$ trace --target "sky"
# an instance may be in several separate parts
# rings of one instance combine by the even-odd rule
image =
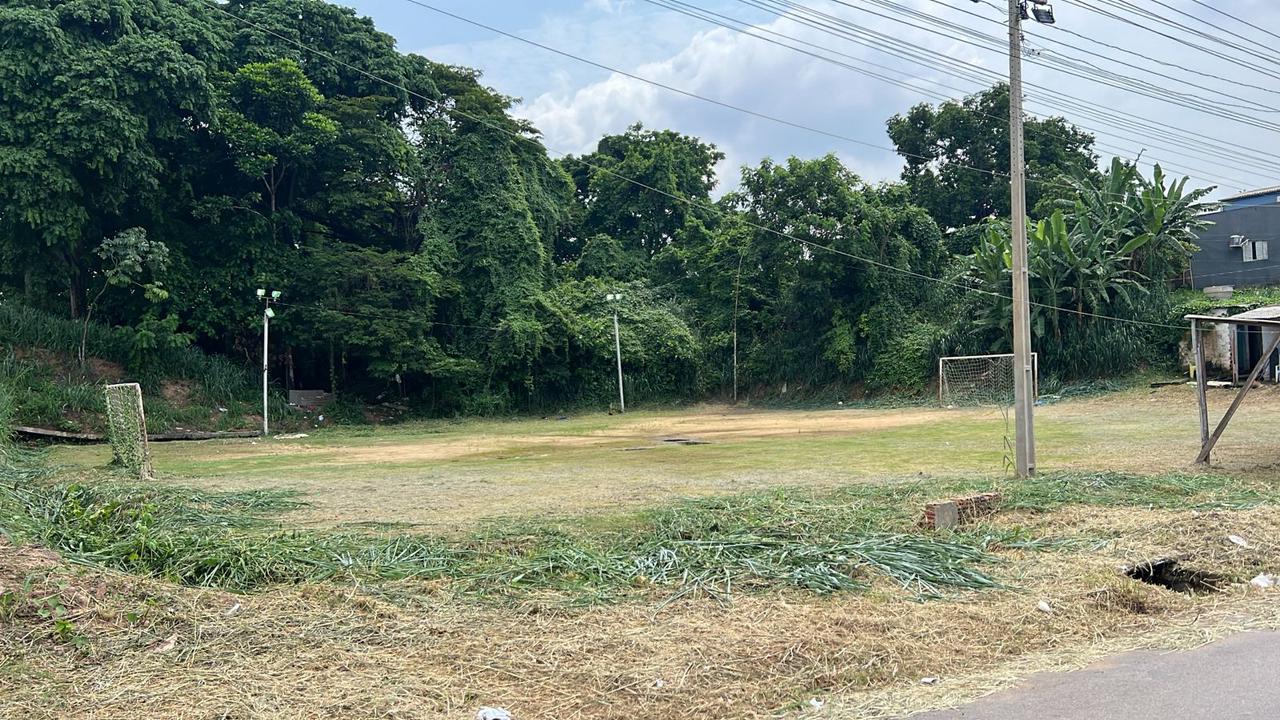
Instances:
[[[990,85],[983,78],[1008,74],[1006,16],[999,0],[700,0],[374,0],[342,0],[396,38],[399,50],[481,70],[484,84],[521,100],[513,112],[534,122],[552,156],[590,152],[602,135],[622,132],[633,123],[695,135],[718,146],[727,156],[718,169],[721,191],[736,187],[739,168],[765,158],[814,157],[832,153],[869,182],[896,179],[903,165],[885,131],[885,120],[919,103],[961,97]],[[1162,164],[1168,174],[1191,176],[1192,186],[1217,185],[1214,197],[1280,183],[1280,149],[1280,3],[1264,0],[1054,0],[1054,26],[1025,22],[1027,109],[1035,115],[1061,115],[1097,135],[1104,164],[1113,154]],[[942,54],[954,75],[892,54],[895,42],[901,53],[918,54],[920,47]],[[725,28],[660,5],[676,5],[719,14],[746,32]],[[1141,15],[1142,8],[1236,45],[1170,28]],[[499,34],[496,29],[596,63],[592,65]],[[821,12],[819,27],[797,21],[794,13]],[[730,109],[674,92],[670,87],[740,108]],[[949,24],[949,38],[914,12]],[[427,4],[492,28],[486,29],[423,7]],[[1255,29],[1205,7],[1209,5],[1260,27]],[[1070,63],[1073,74],[1037,63]],[[600,65],[668,86],[664,88],[611,71]],[[852,35],[880,33],[864,45]]]

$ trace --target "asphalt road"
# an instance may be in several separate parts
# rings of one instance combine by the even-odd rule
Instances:
[[[959,708],[912,716],[911,720],[1218,720],[1280,718],[1280,632],[1243,633],[1192,651],[1163,653],[1144,651],[1122,654],[1076,672],[1038,674],[1019,687],[998,693]]]

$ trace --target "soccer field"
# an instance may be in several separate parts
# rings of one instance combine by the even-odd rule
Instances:
[[[1012,422],[996,409],[943,409],[932,407],[897,409],[765,410],[700,406],[684,410],[643,411],[621,415],[590,414],[548,419],[411,423],[384,427],[323,429],[299,440],[243,440],[153,444],[154,462],[162,481],[218,489],[284,487],[299,490],[312,507],[292,517],[310,524],[391,523],[446,529],[472,526],[480,518],[563,516],[642,507],[681,497],[714,495],[788,486],[819,487],[930,475],[1005,476]],[[1038,460],[1043,470],[1095,469],[1149,473],[1190,468],[1199,441],[1191,386],[1136,390],[1040,406],[1037,413]],[[1280,392],[1256,390],[1217,449],[1220,467],[1261,472],[1280,462],[1280,444],[1266,441],[1280,416]],[[105,465],[110,456],[105,446],[59,447],[54,461],[87,466]],[[1230,390],[1210,396],[1218,413],[1230,402]]]

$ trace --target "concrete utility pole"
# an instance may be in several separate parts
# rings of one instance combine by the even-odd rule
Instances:
[[[267,437],[269,433],[268,405],[269,365],[268,361],[269,339],[269,320],[274,317],[274,312],[269,305],[272,300],[278,300],[281,296],[281,291],[272,291],[268,293],[263,287],[256,290],[256,296],[264,301],[263,326],[262,382],[262,437]]]
[[[1021,17],[1026,5],[1018,0],[1009,0],[1009,64],[1011,231],[1013,283],[1013,328],[1015,411],[1015,466],[1018,477],[1029,477],[1035,474],[1035,455],[1033,406],[1029,391],[1031,387],[1029,287],[1028,283],[1024,146],[1022,108],[1021,49]]]
[[[606,300],[613,303],[613,320],[615,339],[615,347],[617,367],[619,402],[619,409],[621,413],[625,413],[625,400],[620,343],[620,337],[617,302],[621,300],[622,294],[612,293],[606,296]]]
[[[1034,431],[1034,393],[1035,381],[1031,347],[1025,173],[1021,63],[1022,45],[1021,22],[1027,17],[1028,4],[1027,0],[1008,0],[1009,47],[1010,174],[1012,267],[1013,275],[1012,309],[1014,364],[1015,465],[1017,476],[1023,478],[1034,476],[1036,467]],[[1054,23],[1053,11],[1047,0],[1030,0],[1036,21],[1046,24]]]

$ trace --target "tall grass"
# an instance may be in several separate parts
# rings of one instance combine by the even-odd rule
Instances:
[[[249,368],[219,356],[208,355],[193,347],[163,347],[150,350],[146,367],[134,367],[132,362],[135,344],[133,331],[128,328],[112,327],[91,323],[87,335],[87,355],[114,363],[124,368],[130,378],[154,389],[162,380],[183,380],[196,383],[202,395],[201,399],[208,404],[225,404],[238,400],[252,400],[255,395],[255,376]],[[38,348],[69,357],[77,356],[84,327],[80,322],[56,316],[11,302],[0,303],[0,343],[12,347]]]
[[[0,370],[0,383],[8,387],[8,404],[0,410],[13,422],[74,431],[104,429],[101,378],[77,363],[82,324],[9,302],[0,305]],[[257,379],[249,368],[218,356],[210,356],[193,347],[163,347],[149,351],[144,366],[136,367],[133,330],[90,324],[87,335],[87,356],[118,365],[123,380],[140,382],[145,390],[150,430],[161,431],[175,426],[204,427],[214,424],[221,430],[243,425],[242,410],[258,400]],[[192,389],[189,402],[169,403],[160,394],[166,382],[187,382]]]

